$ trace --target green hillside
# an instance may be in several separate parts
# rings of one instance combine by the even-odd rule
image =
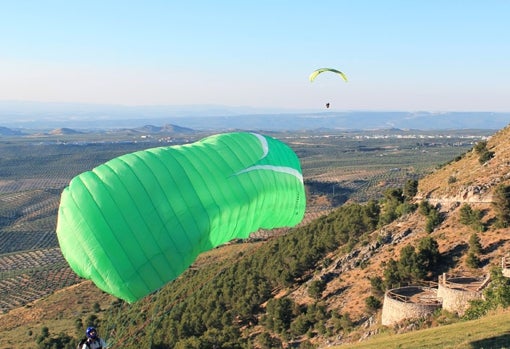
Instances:
[[[4,188],[0,198],[1,232],[8,242],[0,256],[0,282],[3,286],[6,313],[0,316],[0,348],[32,348],[38,340],[40,348],[71,348],[87,324],[95,324],[114,348],[266,348],[293,347],[308,348],[351,342],[376,336],[373,340],[393,339],[402,328],[392,329],[380,325],[382,293],[396,283],[403,284],[425,280],[434,282],[441,273],[462,271],[482,275],[497,265],[510,246],[505,236],[506,228],[496,225],[500,218],[487,197],[470,203],[485,231],[478,233],[480,247],[477,252],[480,263],[476,268],[466,268],[469,239],[477,227],[461,223],[461,206],[456,195],[475,180],[462,174],[462,181],[448,181],[451,176],[461,177],[460,172],[450,173],[448,169],[468,162],[474,176],[491,179],[491,183],[481,183],[489,194],[500,184],[506,184],[504,163],[510,156],[506,153],[508,134],[497,135],[488,141],[487,148],[494,153],[489,162],[481,164],[469,144],[452,145],[451,138],[438,138],[431,144],[407,140],[371,138],[364,139],[325,136],[281,135],[298,153],[302,161],[308,193],[307,217],[299,227],[269,232],[259,232],[251,239],[233,242],[204,254],[180,277],[155,293],[133,304],[127,304],[101,292],[88,283],[64,287],[82,281],[62,276],[46,284],[44,292],[31,299],[33,284],[26,291],[21,285],[27,280],[65,267],[58,255],[48,218],[56,214],[57,190],[65,181],[54,177],[48,181],[53,189],[41,192],[36,189],[47,171],[69,178],[66,166],[76,171],[77,163],[67,164],[53,153],[53,167],[36,171],[37,181],[26,178],[22,183],[15,180],[15,165],[11,167],[0,188]],[[428,319],[408,322],[408,330],[443,324],[445,316],[459,322],[459,316],[439,312]],[[451,206],[445,190],[434,189],[433,185],[441,187],[450,185],[455,201]],[[390,278],[387,272],[393,259],[398,272]],[[44,236],[44,245],[38,248],[36,236]],[[473,334],[473,343],[489,337]],[[426,190],[427,198],[439,204],[424,203],[423,194]],[[87,152],[72,151],[77,160]],[[454,153],[455,161],[440,167],[436,166],[451,159]],[[426,175],[433,171],[436,179],[431,182]],[[420,263],[405,263],[407,256]],[[88,289],[74,297],[84,284]],[[96,162],[100,158],[96,155],[87,155]],[[51,151],[58,152],[60,148],[52,144]],[[116,143],[115,151],[121,152],[122,146]],[[495,336],[507,340],[504,333]]]

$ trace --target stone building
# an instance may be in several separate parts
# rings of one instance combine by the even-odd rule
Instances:
[[[441,303],[437,296],[437,291],[435,288],[418,286],[408,286],[406,287],[397,288],[387,291],[385,294],[382,312],[382,325],[389,326],[393,325],[405,319],[414,319],[427,317],[433,313],[436,309],[441,308]]]
[[[461,276],[449,276],[442,274],[439,278],[439,282],[437,287],[410,286],[392,289],[386,292],[383,305],[381,323],[386,326],[391,326],[405,319],[415,319],[427,317],[437,309],[442,308],[448,311],[462,316],[470,305],[470,300],[483,299],[483,291],[490,281],[490,275],[483,277]],[[503,258],[502,263],[503,275],[510,277],[510,261]]]
[[[463,315],[469,306],[469,300],[482,299],[483,295],[482,291],[491,279],[489,277],[481,278],[460,276],[458,277],[448,277],[445,273],[439,277],[437,296],[442,302],[443,309],[455,313],[461,316]]]

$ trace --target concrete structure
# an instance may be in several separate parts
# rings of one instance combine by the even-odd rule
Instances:
[[[382,314],[382,325],[389,326],[393,325],[403,320],[408,319],[424,318],[433,313],[436,309],[441,308],[441,303],[437,297],[437,290],[430,287],[412,286],[408,286],[390,290],[386,292],[383,305]]]
[[[448,277],[444,274],[439,277],[437,295],[442,301],[442,306],[445,310],[456,313],[460,316],[462,316],[469,306],[469,300],[482,299],[483,295],[482,291],[486,286],[490,280],[490,277],[483,278],[469,277]]]
[[[444,274],[439,277],[439,281],[437,288],[417,286],[410,286],[393,289],[386,292],[382,312],[382,325],[391,326],[405,319],[411,319],[424,318],[431,314],[437,309],[442,307],[444,309],[462,316],[470,305],[469,300],[483,299],[483,291],[490,281],[490,275],[484,277],[448,276]],[[502,263],[503,275],[510,277],[510,261],[503,258]]]

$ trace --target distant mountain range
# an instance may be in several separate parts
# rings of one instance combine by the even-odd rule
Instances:
[[[180,106],[129,106],[59,103],[0,101],[0,126],[16,130],[27,128],[48,129],[71,128],[76,129],[135,128],[144,125],[171,125],[196,130],[231,130],[235,129],[248,130],[285,131],[332,129],[355,130],[384,129],[391,128],[425,130],[444,129],[486,129],[495,130],[503,128],[510,123],[510,112],[480,112],[378,111],[296,111],[208,105]]]
[[[0,126],[0,135],[9,136],[14,136],[23,135],[23,132],[19,131],[20,130],[15,130],[5,127]]]
[[[162,126],[147,125],[135,128],[121,128],[108,131],[110,135],[113,133],[122,134],[167,134],[178,133],[180,134],[194,132],[194,130],[174,125],[167,124]],[[32,134],[43,134],[56,136],[67,135],[84,134],[84,132],[69,128],[59,128],[48,130],[45,132],[40,132],[40,130],[24,129],[12,129],[0,126],[0,136],[26,136]],[[92,131],[105,131],[95,129]]]

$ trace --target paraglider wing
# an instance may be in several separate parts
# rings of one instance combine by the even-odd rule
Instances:
[[[338,74],[342,77],[345,82],[349,81],[348,80],[345,74],[342,72],[338,70],[331,68],[321,68],[312,72],[309,77],[310,82],[313,82],[318,75],[324,72],[332,72]]]
[[[299,160],[294,152],[285,144],[268,136],[240,132],[215,135],[187,145],[154,148],[120,156],[74,178],[62,193],[57,222],[57,235],[62,252],[72,269],[80,276],[91,280],[101,289],[119,298],[132,302],[144,297],[179,276],[203,252],[236,238],[246,238],[255,230],[297,225],[302,220],[306,203],[303,181]]]

